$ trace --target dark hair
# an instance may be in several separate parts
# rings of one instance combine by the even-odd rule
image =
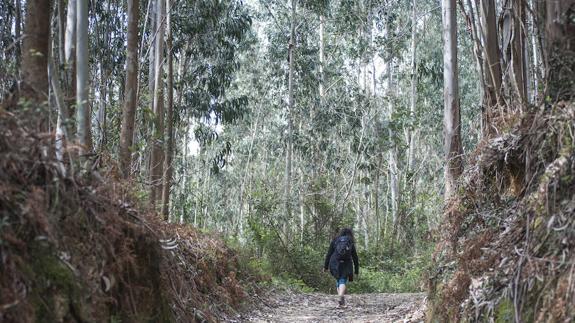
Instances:
[[[354,236],[351,228],[343,228],[340,232],[338,237],[347,236],[349,236],[350,237],[352,242],[354,242]]]

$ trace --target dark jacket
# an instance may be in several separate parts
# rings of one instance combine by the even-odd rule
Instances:
[[[354,267],[355,269],[355,274],[358,275],[359,273],[359,264],[356,249],[354,244],[352,249],[351,258],[344,260],[338,260],[335,251],[335,242],[340,237],[336,237],[331,243],[328,251],[326,255],[324,265],[324,269],[329,269],[333,277],[337,279],[340,278],[348,278],[351,282],[353,279]]]

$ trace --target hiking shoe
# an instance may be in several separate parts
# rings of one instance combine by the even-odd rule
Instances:
[[[339,302],[338,301],[339,306],[343,307],[344,305],[345,307],[345,300],[344,296],[341,296]]]

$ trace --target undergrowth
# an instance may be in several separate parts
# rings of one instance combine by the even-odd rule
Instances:
[[[326,250],[317,250],[309,246],[301,248],[296,248],[288,250],[289,255],[281,255],[282,251],[279,247],[270,254],[259,253],[255,250],[247,248],[238,251],[239,255],[240,267],[247,272],[260,277],[259,281],[266,287],[280,290],[287,288],[302,292],[318,292],[335,293],[335,281],[329,272],[323,272],[324,259]],[[389,255],[370,253],[360,253],[360,274],[354,278],[354,281],[348,284],[349,292],[354,293],[391,293],[422,292],[424,288],[424,276],[430,263],[432,250],[429,246],[424,253],[408,257],[399,252]]]
[[[19,122],[23,118],[0,108],[0,236],[0,322],[190,322],[221,321],[232,315],[250,298],[246,286],[259,278],[240,272],[237,255],[217,236],[198,232],[190,227],[163,223],[157,214],[139,204],[130,183],[117,180],[114,165],[95,164],[80,173],[78,165],[70,164],[70,159],[59,162],[55,158],[53,133],[38,134]]]
[[[513,321],[566,322],[575,320],[575,282],[572,278],[575,259],[575,137],[575,105],[570,102],[560,102],[554,106],[546,105],[521,115],[509,131],[480,144],[475,152],[470,155],[466,171],[462,176],[459,192],[447,203],[441,240],[434,253],[434,264],[429,277],[430,319],[435,322],[452,321]]]

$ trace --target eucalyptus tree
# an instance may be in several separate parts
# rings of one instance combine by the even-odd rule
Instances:
[[[26,2],[26,14],[24,24],[24,38],[22,42],[22,69],[21,73],[22,77],[21,94],[38,108],[44,105],[47,101],[48,89],[49,85],[47,72],[50,40],[51,1],[43,0],[31,0]],[[45,120],[39,123],[38,130],[43,131],[48,130],[47,118],[40,118]],[[46,112],[40,109],[42,116]]]
[[[150,163],[150,202],[153,206],[161,198],[162,188],[163,161],[164,125],[165,118],[164,113],[164,102],[163,87],[164,69],[164,44],[165,22],[166,13],[164,0],[157,0],[156,13],[156,23],[154,65],[155,63],[154,74],[154,86],[152,106],[151,111],[153,111],[153,128],[152,139],[150,143],[151,148]]]
[[[456,187],[456,182],[463,170],[462,160],[461,127],[461,122],[459,102],[459,94],[457,52],[457,33],[456,4],[456,0],[442,0],[444,53],[443,58],[444,65],[443,69],[444,73],[444,140],[445,144],[444,149],[446,158],[445,169],[445,197],[452,197]]]
[[[498,105],[503,104],[501,87],[502,77],[502,73],[500,61],[500,55],[498,43],[498,33],[496,25],[496,4],[495,0],[480,0],[480,10],[481,32],[479,33],[482,37],[481,42],[484,44],[483,49],[484,53],[483,70],[486,74],[484,78],[486,85],[484,92],[485,97],[484,101],[487,105],[484,110],[484,136],[489,136],[493,134],[494,130],[492,126],[493,120],[497,117],[498,111]]]
[[[296,43],[295,39],[296,17],[296,0],[291,0],[291,10],[290,35],[288,47],[288,59],[289,63],[288,72],[288,94],[287,117],[287,122],[288,124],[286,137],[287,141],[286,149],[285,194],[286,219],[291,218],[291,202],[290,204],[291,194],[292,168],[293,136],[293,114],[292,112],[294,108],[294,80],[293,76],[294,72],[294,66],[293,62],[294,60]]]
[[[76,103],[77,109],[76,126],[77,130],[76,139],[81,147],[81,152],[89,152],[91,148],[90,105],[89,100],[89,58],[88,45],[89,41],[88,36],[88,0],[77,0],[76,15]]]
[[[164,220],[169,221],[169,209],[171,188],[172,184],[173,168],[174,134],[174,92],[173,57],[173,39],[171,17],[172,5],[171,0],[166,0],[167,22],[167,41],[166,45],[167,65],[167,100],[166,123],[167,127],[166,132],[166,143],[164,159],[164,167],[165,172],[163,176],[162,195],[162,213]]]
[[[124,177],[128,177],[130,173],[131,159],[131,151],[133,143],[136,109],[137,105],[138,81],[138,47],[139,39],[138,34],[139,12],[139,0],[128,0],[128,11],[127,42],[126,56],[127,58],[126,67],[125,90],[125,96],[122,117],[119,152],[120,162],[120,167]]]

